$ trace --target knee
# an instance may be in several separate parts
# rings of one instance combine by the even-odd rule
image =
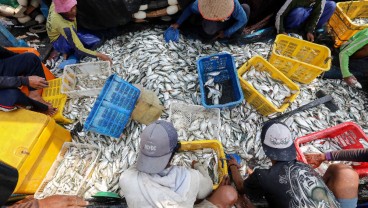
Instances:
[[[250,14],[250,6],[247,4],[241,4],[241,7],[242,5],[244,12],[245,10],[246,15],[248,18],[249,20]]]
[[[327,172],[329,172],[333,178],[338,180],[342,179],[346,181],[350,181],[347,183],[353,183],[351,184],[359,183],[359,176],[356,171],[349,166],[344,164],[333,164],[328,167]]]
[[[40,64],[41,62],[40,58],[35,54],[33,53],[27,53],[29,52],[21,54],[20,54],[23,58],[26,63],[33,64]]]
[[[221,207],[225,206],[226,207],[230,207],[235,204],[238,198],[238,194],[234,187],[233,187],[229,185],[224,185],[226,186],[220,186],[213,194],[208,200],[212,202],[213,204],[218,205],[223,205],[219,207]]]
[[[334,12],[336,7],[336,3],[333,1],[326,1],[325,5],[325,9],[330,10],[328,11]]]

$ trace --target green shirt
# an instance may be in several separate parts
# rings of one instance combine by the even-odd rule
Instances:
[[[54,3],[52,3],[50,9],[46,25],[47,33],[49,37],[51,42],[52,42],[56,41],[59,37],[61,35],[64,37],[75,50],[80,52],[85,55],[95,57],[97,53],[96,51],[91,51],[93,50],[86,49],[78,37],[77,34],[76,29],[77,31],[77,25],[76,20],[72,21],[67,20],[65,19],[59,14],[55,11],[55,8]]]
[[[349,70],[349,57],[362,48],[367,44],[368,44],[368,28],[362,30],[357,33],[352,37],[346,43],[341,46],[339,55],[340,67],[342,74],[344,78],[347,77],[352,76],[352,75]]]

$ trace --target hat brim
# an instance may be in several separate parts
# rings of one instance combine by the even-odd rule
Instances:
[[[153,174],[162,172],[166,167],[169,162],[170,159],[172,154],[171,152],[165,155],[158,157],[153,157],[147,156],[143,154],[140,152],[138,156],[136,169],[142,172]]]
[[[295,160],[296,158],[296,149],[294,144],[290,145],[288,148],[280,149],[273,148],[268,146],[264,144],[262,144],[263,149],[267,157],[268,157],[272,160],[279,161],[288,161]]]

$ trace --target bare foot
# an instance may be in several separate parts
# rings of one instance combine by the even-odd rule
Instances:
[[[42,98],[41,94],[42,90],[33,90],[35,91],[30,91],[28,97],[32,99],[42,103],[46,105],[51,105],[51,103],[47,102]]]
[[[44,112],[41,112],[47,115],[52,116],[56,114],[58,110],[57,108],[52,107],[52,105],[50,106],[48,106],[48,110]]]

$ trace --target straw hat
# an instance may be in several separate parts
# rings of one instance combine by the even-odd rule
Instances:
[[[219,21],[224,20],[229,17],[232,13],[234,9],[234,0],[198,0],[198,7],[201,14],[203,18],[208,20],[215,21]]]

